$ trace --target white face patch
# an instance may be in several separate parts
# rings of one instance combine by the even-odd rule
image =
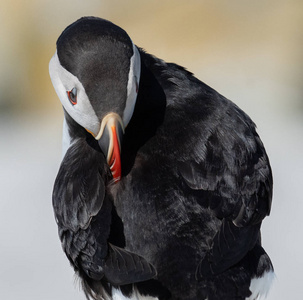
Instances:
[[[125,127],[126,127],[130,120],[133,114],[137,97],[138,92],[139,84],[141,69],[141,63],[140,54],[136,46],[133,43],[133,50],[134,54],[131,58],[130,64],[130,68],[128,80],[127,91],[127,97],[125,109],[123,113],[123,123]]]
[[[62,144],[62,157],[63,159],[67,151],[71,144],[71,138],[69,134],[68,127],[65,117],[63,123],[63,127]]]
[[[49,62],[49,71],[52,83],[57,94],[63,106],[67,112],[77,123],[83,127],[96,135],[98,134],[100,127],[100,122],[90,102],[83,86],[76,76],[75,76],[62,67],[58,58],[57,51]],[[71,89],[76,88],[77,92],[77,104],[72,105],[68,98],[67,92],[73,90]]]

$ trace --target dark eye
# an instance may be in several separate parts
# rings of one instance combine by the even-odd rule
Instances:
[[[72,105],[76,105],[77,103],[77,89],[74,87],[71,91],[67,91],[68,98]]]

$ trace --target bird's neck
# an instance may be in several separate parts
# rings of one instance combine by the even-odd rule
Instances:
[[[154,136],[159,126],[163,123],[166,107],[166,95],[159,81],[157,66],[157,58],[147,54],[140,50],[141,60],[141,72],[139,88],[135,109],[132,118],[125,131],[125,134],[123,139],[122,154],[122,171],[127,174],[131,169],[138,151],[150,139]]]

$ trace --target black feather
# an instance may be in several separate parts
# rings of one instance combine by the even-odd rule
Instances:
[[[96,299],[101,295],[105,296],[106,286],[105,281],[114,285],[123,285],[153,278],[156,274],[155,269],[143,257],[109,244],[111,229],[117,225],[112,223],[112,218],[115,214],[112,202],[106,192],[104,183],[110,181],[109,168],[102,153],[93,147],[95,141],[82,138],[73,140],[63,159],[55,182],[53,196],[53,205],[63,249],[77,272],[83,280],[83,286],[87,294]],[[70,128],[76,127],[69,118]]]

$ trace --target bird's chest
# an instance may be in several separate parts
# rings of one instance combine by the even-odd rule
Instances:
[[[195,246],[203,244],[204,239],[201,235],[201,207],[192,199],[187,197],[181,180],[178,176],[176,167],[171,161],[167,161],[167,155],[160,153],[166,150],[164,146],[155,153],[139,152],[134,162],[132,170],[118,183],[113,192],[113,197],[116,210],[123,223],[123,228],[126,244],[126,248],[145,257],[154,264],[166,266],[161,257],[166,257],[169,252],[171,259],[170,263],[180,260],[180,255],[184,255],[184,251],[193,256],[196,256]],[[183,245],[182,250],[179,245]]]
[[[122,219],[125,227],[125,231],[140,234],[143,238],[147,238],[157,231],[160,232],[157,228],[164,225],[164,221],[169,213],[173,213],[173,204],[180,195],[181,191],[176,181],[173,168],[171,168],[165,160],[164,156],[157,154],[149,154],[142,152],[137,155],[131,171],[122,179],[114,194],[114,203],[118,213]]]

